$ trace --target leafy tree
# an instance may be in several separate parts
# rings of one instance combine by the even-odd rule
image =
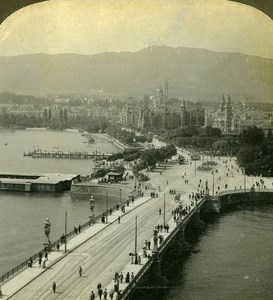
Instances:
[[[242,144],[246,144],[255,145],[263,143],[264,139],[264,133],[262,129],[255,126],[251,126],[253,127],[249,127],[243,131],[240,135],[240,139]]]

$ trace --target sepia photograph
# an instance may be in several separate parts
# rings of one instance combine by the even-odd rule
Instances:
[[[23,300],[61,299],[88,300],[273,300],[273,245],[272,241],[273,211],[273,0],[0,0],[0,299]]]

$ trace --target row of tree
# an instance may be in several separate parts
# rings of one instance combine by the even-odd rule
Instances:
[[[80,128],[87,131],[92,132],[104,132],[107,127],[109,127],[109,122],[106,118],[100,117],[89,117],[77,116],[67,119],[67,114],[65,110],[61,110],[60,116],[57,118],[52,118],[51,110],[44,111],[43,116],[27,114],[23,115],[19,114],[9,113],[4,110],[0,116],[0,126],[8,129],[12,128],[17,129],[21,129],[29,127],[46,127],[55,130],[61,130],[69,128]]]

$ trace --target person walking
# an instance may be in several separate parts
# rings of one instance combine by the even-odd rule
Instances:
[[[108,293],[106,287],[103,293],[104,299],[105,300],[107,300],[107,297]]]
[[[39,265],[39,269],[40,267],[41,269],[42,259],[40,256],[38,261]]]
[[[46,251],[44,256],[47,261],[48,261],[48,252]]]
[[[114,289],[113,289],[109,291],[109,294],[110,300],[113,300],[114,294]]]
[[[90,300],[95,300],[95,295],[93,291],[91,291],[90,298]]]
[[[101,300],[102,294],[103,292],[101,288],[99,288],[98,293],[99,299]]]
[[[159,208],[159,215],[161,215],[161,208]]]
[[[120,283],[123,283],[123,280],[124,276],[122,272],[120,274]]]
[[[118,216],[118,224],[120,224],[120,216]]]
[[[79,270],[78,270],[80,278],[82,275],[82,268],[83,267],[79,266]]]
[[[45,256],[42,260],[42,267],[43,269],[46,268],[46,260]]]
[[[56,288],[57,286],[55,281],[53,281],[52,288],[53,292],[55,293],[56,292]]]

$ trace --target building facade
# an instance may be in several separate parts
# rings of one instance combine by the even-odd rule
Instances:
[[[136,129],[148,130],[167,129],[171,129],[180,128],[186,126],[204,126],[205,122],[205,111],[201,104],[188,101],[182,100],[181,106],[172,106],[168,100],[168,84],[165,82],[165,92],[160,87],[154,95],[150,96],[149,100],[145,101],[141,104],[136,102],[133,98],[129,99],[123,109],[121,115],[121,121],[123,125]]]

